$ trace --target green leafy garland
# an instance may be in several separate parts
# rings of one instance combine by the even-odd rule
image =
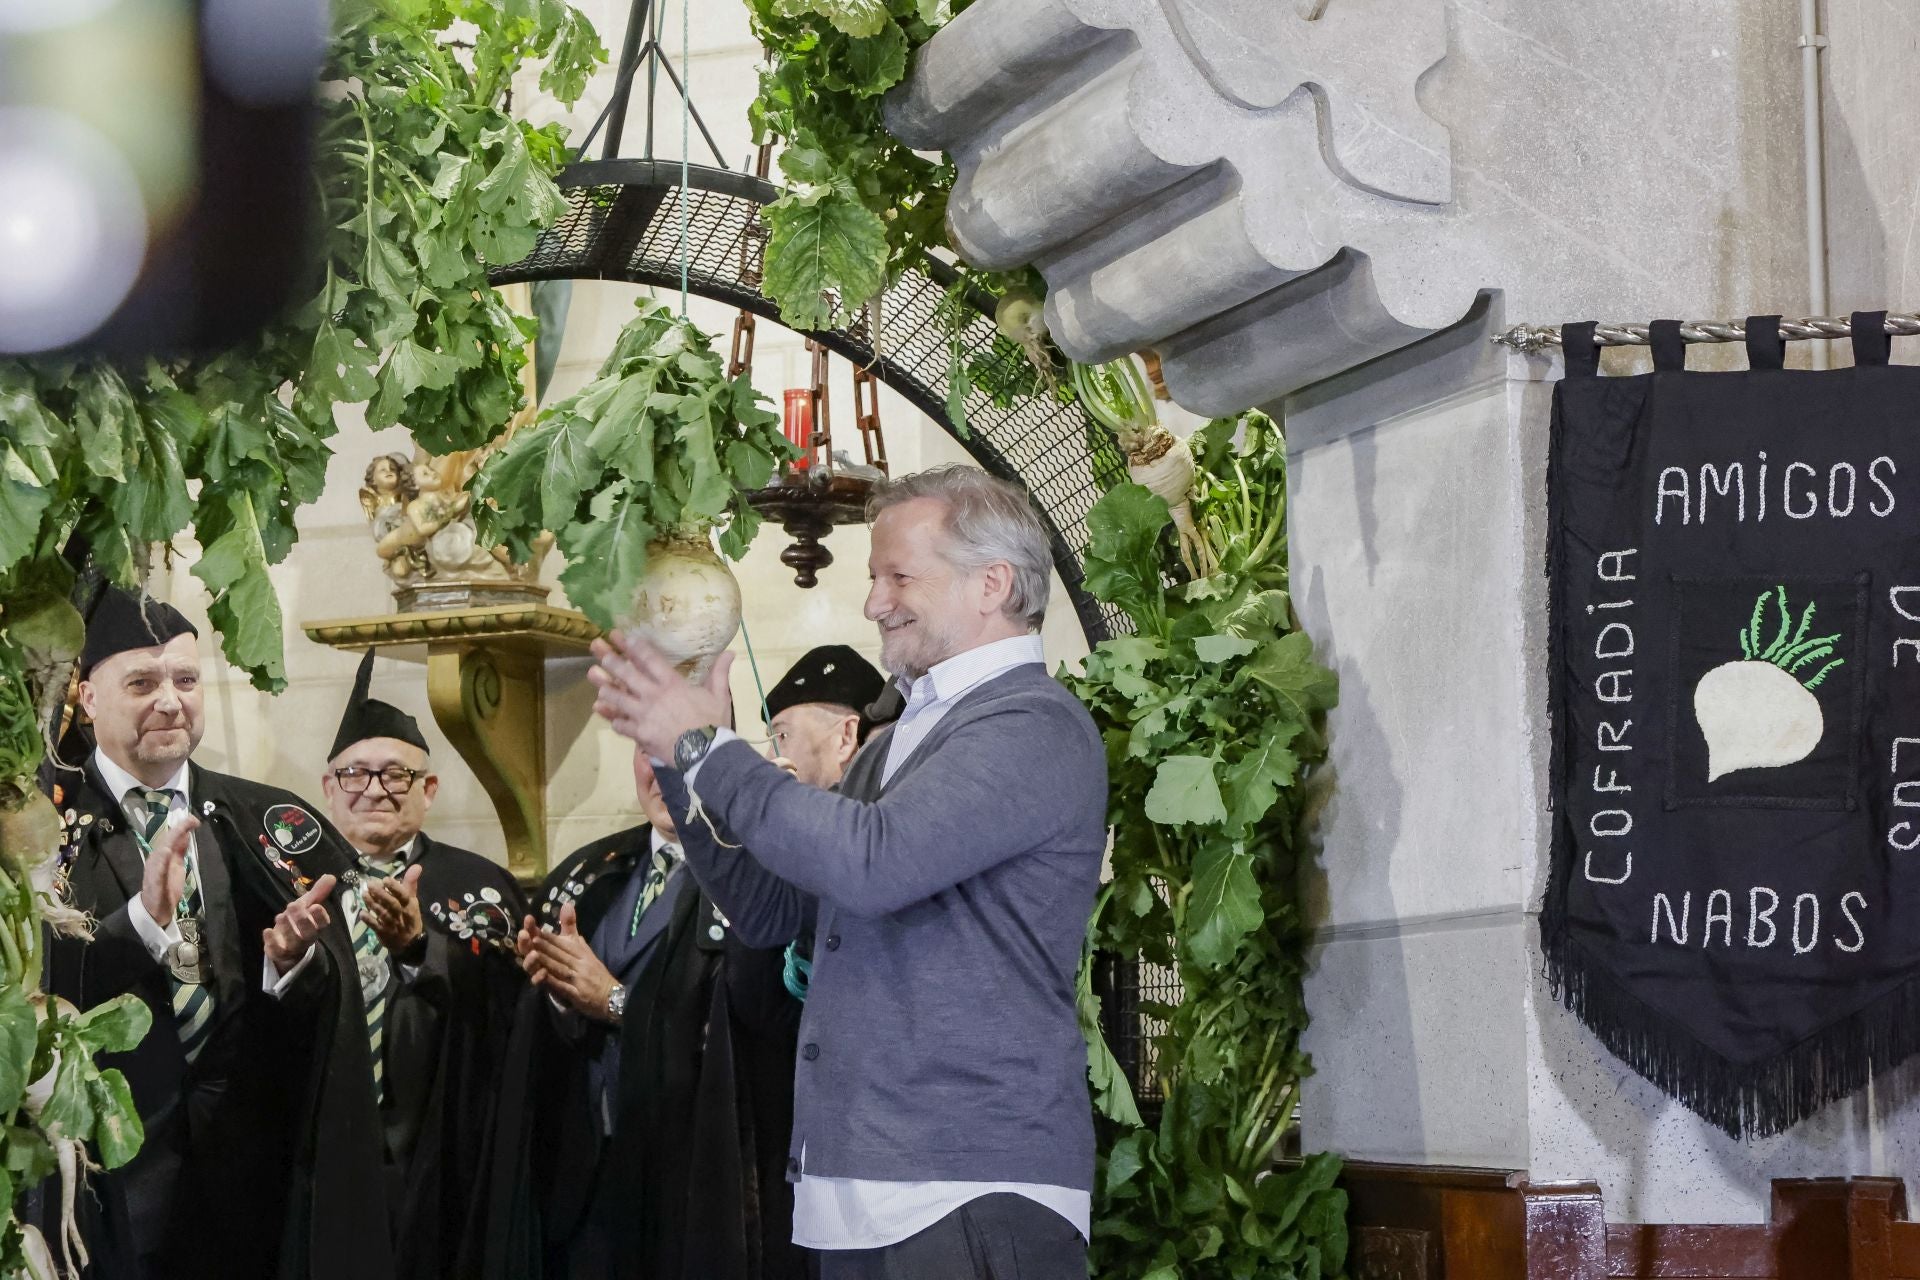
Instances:
[[[518,406],[530,323],[514,317],[487,284],[484,264],[522,258],[565,205],[552,177],[567,158],[559,127],[534,128],[508,113],[510,78],[519,68],[542,62],[541,87],[568,102],[606,52],[586,19],[560,0],[338,0],[315,161],[317,223],[325,236],[313,297],[254,341],[212,357],[121,367],[99,361],[0,361],[0,1012],[0,1192],[26,1189],[88,1139],[109,1166],[130,1157],[140,1141],[139,1121],[119,1073],[94,1069],[90,1054],[138,1042],[139,1016],[114,1004],[81,1016],[39,1000],[39,933],[60,821],[35,788],[45,726],[63,697],[82,636],[67,548],[83,546],[92,569],[129,586],[142,580],[148,546],[190,535],[203,549],[192,571],[206,585],[226,657],[264,690],[284,687],[282,613],[267,571],[292,550],[297,509],[321,494],[337,404],[366,403],[371,426],[406,422],[418,443],[435,452],[478,446],[498,434]],[[11,1193],[0,1221],[0,1276],[45,1266],[44,1247],[10,1217]]]
[[[720,548],[734,560],[743,556],[761,521],[745,494],[767,485],[781,464],[799,456],[745,373],[731,379],[705,333],[661,303],[642,298],[593,382],[543,412],[540,419],[488,459],[473,483],[480,532],[490,543],[506,545],[522,558],[543,531],[552,531],[568,562],[560,578],[571,601],[603,628],[615,626],[645,572],[649,543],[658,538],[725,524]]]
[[[1214,422],[1195,436],[1196,518],[1220,565],[1217,574],[1173,589],[1164,577],[1167,504],[1136,484],[1115,487],[1091,511],[1087,585],[1100,600],[1125,608],[1138,632],[1101,643],[1068,685],[1091,709],[1108,747],[1113,877],[1098,899],[1088,944],[1172,971],[1182,988],[1178,1003],[1142,1001],[1140,1012],[1165,1024],[1150,1046],[1164,1106],[1157,1130],[1142,1128],[1126,1081],[1099,1034],[1099,1005],[1084,977],[1081,995],[1098,1106],[1119,1124],[1104,1145],[1096,1189],[1094,1274],[1121,1280],[1290,1280],[1340,1275],[1346,1254],[1345,1194],[1333,1186],[1339,1161],[1320,1154],[1285,1172],[1272,1172],[1274,1154],[1293,1116],[1299,1081],[1311,1068],[1298,1043],[1308,1019],[1300,990],[1307,936],[1298,912],[1295,862],[1303,777],[1325,755],[1324,714],[1338,697],[1335,676],[1313,659],[1309,638],[1294,625],[1286,576],[1284,439],[1264,414]],[[1244,422],[1244,451],[1232,446]]]
[[[842,324],[902,272],[924,265],[932,248],[945,243],[944,214],[955,171],[945,157],[930,160],[897,141],[885,130],[883,95],[906,77],[911,54],[969,0],[747,0],[754,34],[770,55],[749,114],[756,144],[777,137],[783,144],[778,161],[788,192],[763,212],[768,231],[763,288],[780,306],[782,322],[800,332]]]
[[[1029,300],[1036,314],[1046,283],[1035,269],[986,273],[952,261],[945,230],[946,206],[956,173],[948,157],[929,158],[900,143],[885,129],[884,94],[905,80],[920,48],[972,0],[746,0],[754,33],[769,55],[749,115],[756,144],[777,140],[785,193],[761,213],[768,231],[762,287],[788,326],[801,332],[845,323],[904,274],[942,260],[959,272],[936,312],[950,334],[947,415],[957,432],[967,431],[967,399],[977,388],[1003,409],[1023,396],[1068,396],[1072,392],[1054,378],[1059,356],[1038,327],[1031,338],[995,316],[1002,329],[986,349],[973,348],[963,337],[977,300],[989,308],[1008,299]]]

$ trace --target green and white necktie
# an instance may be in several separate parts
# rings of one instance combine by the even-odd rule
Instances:
[[[630,923],[630,938],[636,935],[642,918],[646,911],[660,895],[669,876],[679,859],[679,846],[669,844],[652,851],[650,864],[645,873],[646,877]]]
[[[180,982],[170,971],[168,977],[177,1032],[187,1060],[193,1063],[204,1049],[212,1029],[213,999],[210,989],[205,984]],[[174,793],[167,789],[136,788],[127,794],[123,807],[139,833],[143,855],[150,853],[152,843],[166,823]],[[197,861],[191,850],[186,860],[184,889],[177,910],[177,919],[198,915],[201,907],[201,895],[197,872]]]
[[[357,963],[363,973],[390,965],[383,942],[366,919],[365,887],[376,880],[388,879],[400,867],[399,863],[377,863],[363,856],[359,860],[362,877],[361,884],[353,890],[354,943]],[[362,987],[376,1100],[384,1098],[384,1022],[390,1002],[391,976],[381,983],[377,992],[369,996],[364,975]]]

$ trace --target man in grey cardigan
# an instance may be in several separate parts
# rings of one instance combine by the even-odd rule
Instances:
[[[1104,747],[1086,710],[1046,673],[1038,634],[1050,587],[1046,532],[1019,489],[968,468],[947,468],[894,481],[872,501],[871,589],[865,612],[880,627],[883,664],[908,688],[905,712],[860,751],[835,795],[799,783],[732,735],[725,658],[702,687],[688,683],[643,639],[597,645],[598,712],[667,768],[661,786],[685,830],[691,793],[724,837],[688,863],[747,943],[780,944],[797,932],[811,899],[818,899],[814,968],[801,1031],[789,1176],[796,1181],[795,1242],[820,1251],[822,1280],[1084,1280],[1094,1154],[1084,1046],[1075,1017],[1075,976],[1106,839]]]

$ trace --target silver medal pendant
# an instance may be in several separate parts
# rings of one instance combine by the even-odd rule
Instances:
[[[391,980],[391,968],[383,949],[379,954],[359,954],[357,962],[358,974],[364,1002],[371,1003],[383,993]]]
[[[165,957],[170,972],[174,979],[183,985],[202,985],[206,979],[203,955],[200,922],[197,917],[187,916],[176,921],[183,939],[169,948]]]

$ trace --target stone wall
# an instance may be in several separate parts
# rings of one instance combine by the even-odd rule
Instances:
[[[1620,1064],[1544,989],[1536,930],[1546,870],[1544,455],[1554,360],[1497,354],[1484,339],[1507,324],[1806,311],[1795,31],[1789,6],[1636,6],[1598,26],[1560,6],[1500,6],[1451,3],[1446,92],[1429,100],[1454,137],[1457,183],[1505,205],[1510,226],[1487,314],[1458,331],[1294,396],[1286,404],[1293,455],[1295,590],[1303,616],[1344,682],[1333,726],[1333,800],[1321,833],[1321,931],[1309,992],[1318,1075],[1304,1093],[1306,1142],[1365,1158],[1520,1167],[1537,1180],[1596,1179],[1614,1221],[1751,1222],[1765,1219],[1772,1177],[1878,1173],[1912,1176],[1920,1166],[1920,1068],[1911,1067],[1773,1139],[1743,1144],[1709,1127]],[[1830,112],[1833,310],[1903,304],[1914,181],[1885,108],[1920,72],[1906,15],[1874,6],[1835,5]],[[1737,351],[1694,348],[1693,367],[1738,366]],[[1645,368],[1645,351],[1612,351],[1605,362],[1614,373]]]

